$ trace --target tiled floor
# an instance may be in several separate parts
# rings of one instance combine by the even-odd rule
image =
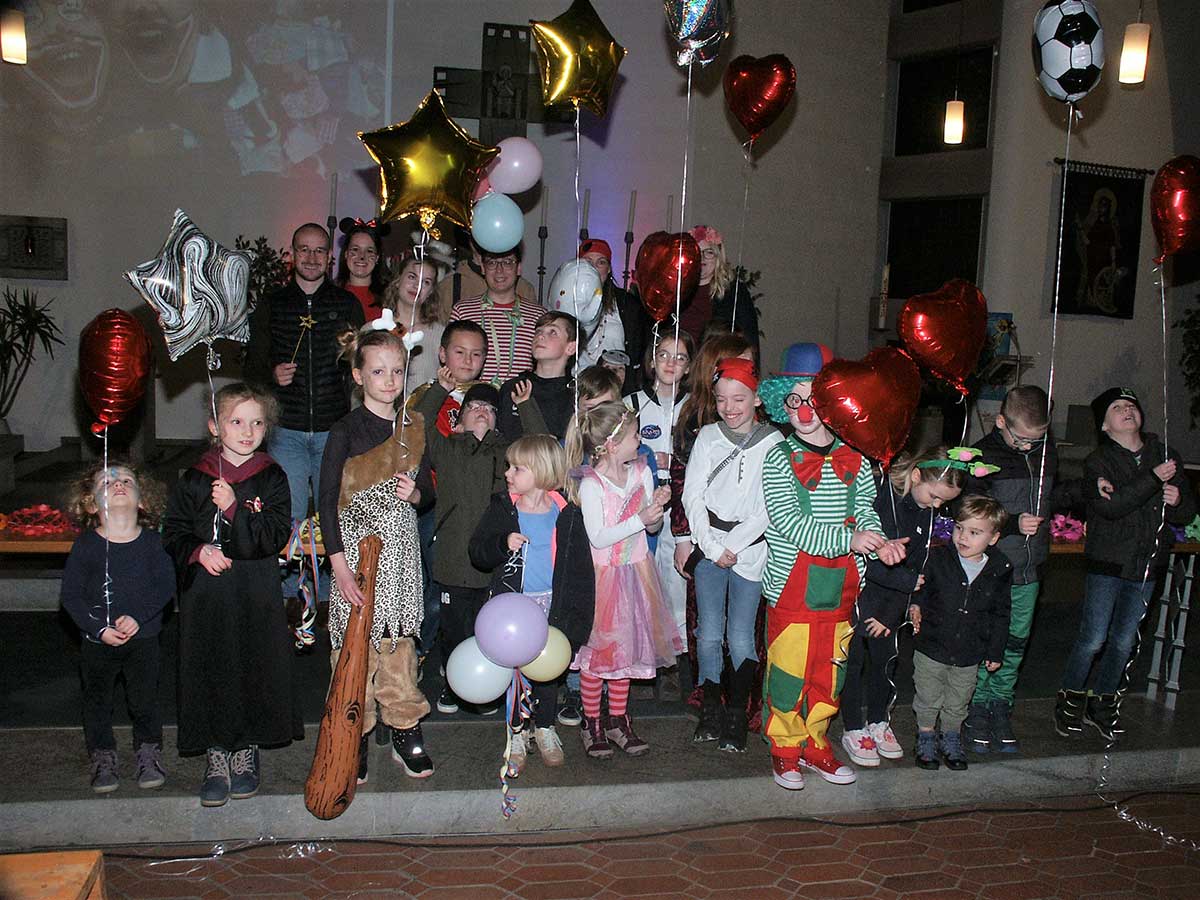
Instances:
[[[113,898],[394,897],[550,900],[554,898],[782,898],[860,898],[940,900],[1032,900],[1036,898],[1104,898],[1108,900],[1182,899],[1200,887],[1200,854],[1139,831],[1094,795],[1049,801],[1020,811],[930,809],[827,822],[772,820],[653,835],[542,834],[495,844],[495,837],[413,842],[340,842],[333,844],[224,846],[222,856],[211,859],[212,847],[139,847],[106,853],[108,885]],[[1200,841],[1200,789],[1136,797],[1127,801],[1129,812],[1186,841]]]

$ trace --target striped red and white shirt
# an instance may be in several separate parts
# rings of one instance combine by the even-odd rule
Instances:
[[[532,367],[532,347],[535,323],[545,311],[541,306],[518,297],[512,305],[505,306],[496,304],[485,294],[478,297],[462,300],[453,307],[450,318],[451,322],[459,320],[473,321],[482,327],[488,338],[488,352],[480,378],[498,385]]]

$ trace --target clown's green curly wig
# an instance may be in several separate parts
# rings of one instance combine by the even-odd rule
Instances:
[[[783,424],[788,422],[788,414],[784,400],[798,380],[812,380],[795,376],[775,376],[762,381],[758,388],[758,394],[770,419],[777,424]]]

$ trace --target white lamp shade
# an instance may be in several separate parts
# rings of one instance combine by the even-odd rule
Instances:
[[[1151,27],[1148,23],[1136,22],[1126,26],[1119,70],[1119,82],[1127,84],[1138,84],[1144,81]]]
[[[961,144],[964,136],[964,102],[956,99],[947,102],[945,113],[944,134],[943,139],[945,144]]]
[[[0,56],[6,62],[23,65],[27,63],[27,51],[24,14],[19,10],[13,9],[4,9],[0,14]]]

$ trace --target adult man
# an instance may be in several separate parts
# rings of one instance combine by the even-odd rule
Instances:
[[[455,305],[459,304],[462,300],[479,296],[486,290],[486,284],[483,274],[482,250],[467,236],[467,250],[460,246],[457,252],[460,259],[450,275],[441,279],[435,288],[439,321],[446,321]],[[517,296],[531,303],[538,303],[537,292],[529,281],[523,277],[518,277],[516,287]]]
[[[517,286],[521,271],[521,245],[501,253],[482,252],[481,257],[486,288],[481,295],[460,301],[451,311],[450,321],[469,320],[481,325],[488,338],[488,353],[481,376],[482,380],[498,385],[529,368],[536,321],[544,311],[539,305],[517,296]]]
[[[313,222],[298,227],[292,238],[293,278],[259,305],[250,319],[250,334],[244,366],[245,378],[268,385],[280,403],[280,422],[270,433],[268,451],[283,468],[290,483],[293,520],[308,517],[310,487],[313,497],[318,496],[320,467],[329,427],[351,409],[346,369],[338,360],[337,335],[349,328],[357,329],[365,323],[362,309],[355,297],[328,280],[330,237],[323,227]]]

